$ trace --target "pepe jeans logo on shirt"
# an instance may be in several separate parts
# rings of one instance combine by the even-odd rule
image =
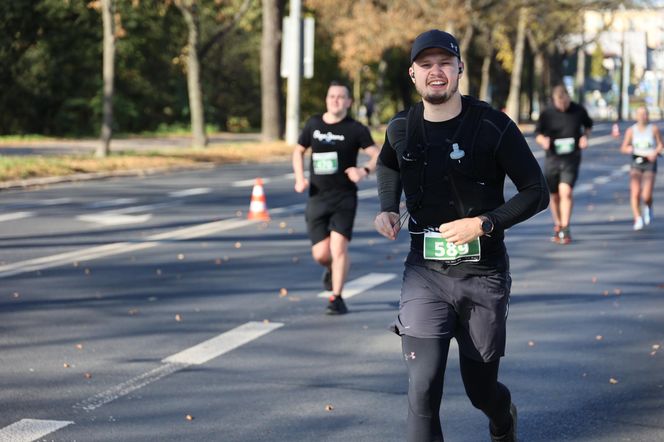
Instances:
[[[334,141],[345,141],[345,135],[340,135],[334,134],[328,131],[327,133],[323,133],[316,129],[313,133],[313,138],[328,144],[332,143]]]

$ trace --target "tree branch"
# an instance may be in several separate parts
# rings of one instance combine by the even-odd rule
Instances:
[[[216,44],[229,32],[232,30],[248,11],[253,0],[244,0],[238,11],[236,12],[231,20],[219,28],[208,41],[204,43],[199,51],[199,58],[202,60],[212,48]]]

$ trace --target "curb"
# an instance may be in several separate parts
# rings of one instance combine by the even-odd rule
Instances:
[[[137,169],[122,170],[107,172],[81,173],[69,175],[26,179],[0,182],[0,191],[7,190],[35,188],[55,184],[63,183],[106,179],[118,177],[132,177],[153,175],[172,172],[181,171],[203,169],[211,169],[217,166],[213,163],[200,163],[196,165],[167,167],[161,168]]]

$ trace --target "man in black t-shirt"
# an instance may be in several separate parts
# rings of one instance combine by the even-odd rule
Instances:
[[[506,345],[506,325],[511,285],[509,262],[504,243],[504,231],[544,209],[548,202],[548,192],[539,166],[517,126],[504,114],[477,100],[459,93],[458,84],[464,68],[456,39],[446,32],[432,30],[417,36],[412,47],[409,74],[422,100],[408,111],[397,114],[389,123],[386,138],[377,163],[378,190],[381,209],[375,220],[376,230],[389,239],[395,239],[401,227],[399,209],[402,190],[408,208],[411,248],[405,262],[399,312],[392,330],[401,336],[403,353],[409,375],[407,441],[443,441],[440,413],[446,364],[451,338],[457,339],[462,380],[471,403],[489,417],[491,441],[516,442],[517,416],[509,390],[498,379],[498,367]],[[506,202],[502,193],[507,175],[519,192]]]
[[[309,187],[309,198],[306,210],[307,227],[312,246],[312,257],[326,269],[323,276],[324,289],[332,292],[326,310],[327,314],[334,315],[347,313],[347,308],[341,295],[350,266],[348,251],[357,205],[357,183],[368,176],[374,169],[379,150],[375,144],[367,127],[347,115],[352,102],[348,87],[334,82],[329,87],[326,98],[326,112],[322,115],[313,116],[306,122],[293,153],[292,160],[295,177],[295,191],[301,193]],[[309,180],[304,176],[304,152],[310,148],[312,152],[309,169]],[[371,158],[363,167],[357,167],[357,159],[360,149]]]
[[[588,139],[593,123],[584,107],[571,101],[568,93],[564,86],[559,85],[553,88],[552,95],[553,107],[547,109],[541,114],[536,126],[536,142],[546,151],[545,166],[545,175],[551,196],[551,212],[554,224],[554,229],[552,241],[562,244],[568,244],[572,241],[569,227],[573,205],[573,188],[578,176],[582,150],[588,147]]]

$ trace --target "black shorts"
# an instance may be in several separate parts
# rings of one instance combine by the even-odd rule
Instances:
[[[632,159],[631,168],[632,171],[644,172],[648,172],[657,173],[657,161],[651,162],[646,158],[639,156],[634,155]]]
[[[391,328],[395,333],[419,338],[456,338],[461,352],[466,357],[483,362],[489,362],[497,359],[504,355],[506,342],[506,323],[509,307],[511,280],[509,272],[479,276],[451,277],[422,266],[412,264],[407,262],[405,266],[398,318]]]
[[[581,154],[579,152],[563,156],[550,156],[545,159],[544,173],[550,193],[558,193],[558,187],[560,183],[565,183],[569,185],[573,188],[578,177],[580,162],[581,164]]]
[[[308,234],[313,245],[329,237],[331,230],[341,234],[350,241],[352,237],[352,232],[357,206],[357,194],[354,192],[343,192],[320,194],[310,197],[308,201],[305,213],[305,217],[307,224]]]

